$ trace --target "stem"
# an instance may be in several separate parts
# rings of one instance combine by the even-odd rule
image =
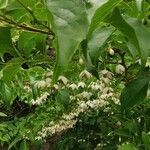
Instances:
[[[16,1],[19,3],[28,13],[29,11],[29,13],[32,17],[35,22],[36,23],[43,26],[43,27],[47,27],[45,28],[49,29],[49,27],[41,23],[42,22],[38,20],[34,14],[34,13],[30,8],[26,6],[19,0]]]
[[[49,30],[49,31],[36,28],[30,26],[26,24],[19,24],[13,20],[5,16],[1,15],[0,16],[0,21],[4,21],[3,22],[8,24],[8,26],[14,27],[18,27],[16,28],[20,29],[32,32],[40,33],[44,34],[51,35],[54,37],[55,35],[53,31]]]

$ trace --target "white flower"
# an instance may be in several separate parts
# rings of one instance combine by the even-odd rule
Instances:
[[[118,64],[116,67],[115,72],[118,74],[123,74],[125,71],[124,65],[123,67],[121,64]]]
[[[47,86],[46,81],[42,80],[41,81],[37,81],[35,84],[37,87],[43,89]]]
[[[111,47],[109,50],[109,54],[112,55],[114,55],[115,52],[114,51]]]
[[[89,89],[90,88],[93,90],[102,90],[102,85],[100,84],[98,84],[94,82],[93,82],[89,85]]]
[[[79,64],[82,65],[84,64],[84,62],[82,58],[79,59]]]
[[[83,101],[80,105],[81,109],[85,110],[88,109],[87,104],[84,102]]]
[[[78,86],[77,85],[73,83],[74,84],[69,85],[69,89],[70,88],[73,90],[78,89]]]
[[[53,73],[54,72],[50,71],[46,74],[46,77],[52,77]]]
[[[39,97],[38,96],[36,100],[31,100],[32,105],[39,105],[46,101],[46,100],[49,95],[48,91],[47,93],[46,91],[44,94]]]
[[[53,85],[53,86],[55,90],[58,90],[59,88],[60,87],[56,84]]]
[[[80,73],[79,78],[84,78],[84,77],[89,79],[90,78],[93,76],[86,70],[84,70]]]
[[[82,98],[91,99],[89,98],[93,95],[92,94],[91,92],[87,92],[85,91],[77,95],[78,97],[82,99]]]
[[[31,90],[31,89],[27,84],[25,87],[24,85],[24,89],[26,92],[30,92]]]
[[[113,75],[113,73],[105,69],[106,70],[103,70],[100,72],[103,77],[105,78],[112,79]]]
[[[86,86],[87,85],[83,82],[79,82],[78,85],[78,87],[85,88]]]
[[[63,76],[59,76],[58,81],[63,81],[61,82],[65,85],[68,83],[68,79],[67,78]]]

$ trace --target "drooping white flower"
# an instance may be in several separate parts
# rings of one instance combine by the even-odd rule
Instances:
[[[114,55],[115,53],[113,49],[111,47],[108,51],[110,55]]]
[[[63,81],[61,82],[65,85],[68,83],[68,79],[67,78],[63,76],[59,76],[58,81]]]
[[[46,77],[52,77],[53,73],[54,72],[51,71],[47,72]]]
[[[82,98],[87,99],[91,99],[89,98],[93,95],[92,94],[91,92],[87,92],[85,91],[81,93],[76,96],[80,98],[80,99],[84,99]]]
[[[79,82],[78,84],[78,88],[85,88],[86,86],[87,85],[83,82]]]
[[[123,74],[125,71],[125,67],[120,64],[119,63],[116,67],[115,72],[118,74]]]
[[[44,89],[47,85],[45,80],[40,80],[42,81],[38,81],[34,84],[39,88]]]
[[[73,83],[74,84],[69,85],[69,89],[70,88],[73,90],[78,89],[78,86],[77,85]]]
[[[59,86],[56,84],[54,84],[53,87],[56,91],[57,90],[59,89]]]
[[[84,78],[88,78],[88,79],[92,77],[91,72],[90,74],[87,70],[83,70],[80,74],[79,77],[80,79],[86,77]]]

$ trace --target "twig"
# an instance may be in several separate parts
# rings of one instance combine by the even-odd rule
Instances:
[[[49,30],[49,31],[36,28],[30,26],[26,24],[19,24],[13,20],[5,16],[1,15],[0,16],[0,21],[2,21],[6,23],[11,26],[16,27],[19,29],[22,29],[27,31],[40,33],[44,34],[51,35],[54,37],[55,35],[53,31]]]

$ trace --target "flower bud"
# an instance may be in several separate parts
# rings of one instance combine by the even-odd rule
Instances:
[[[118,74],[123,74],[125,71],[125,67],[120,64],[119,63],[116,67],[115,73],[116,72]]]
[[[79,59],[79,64],[82,65],[84,64],[84,62],[82,58]]]
[[[114,51],[111,47],[109,50],[109,54],[113,56],[115,52]]]

